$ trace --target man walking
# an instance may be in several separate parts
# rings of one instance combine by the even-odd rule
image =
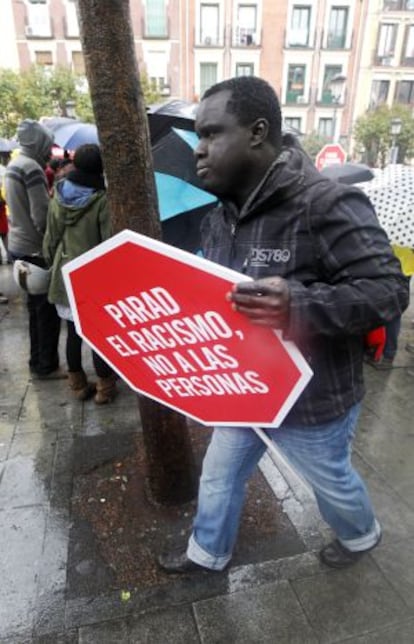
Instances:
[[[295,342],[312,368],[315,375],[280,427],[264,430],[312,487],[322,516],[332,529],[335,539],[321,550],[320,557],[326,565],[342,568],[352,564],[379,543],[382,534],[364,483],[351,464],[351,445],[364,392],[363,379],[364,334],[401,314],[408,304],[408,285],[368,199],[358,189],[338,184],[322,177],[292,137],[282,137],[280,104],[271,86],[256,77],[238,77],[215,85],[204,94],[195,123],[200,140],[196,152],[197,173],[207,189],[219,197],[221,204],[205,218],[202,234],[205,257],[252,277],[254,281],[241,281],[228,296],[229,305],[256,324],[281,330],[284,338]],[[267,447],[250,428],[215,428],[204,460],[193,530],[186,550],[160,555],[159,562],[164,571],[177,573],[200,569],[223,570],[229,562],[236,541],[247,481]]]
[[[13,260],[23,260],[37,267],[46,268],[42,253],[42,244],[46,226],[49,196],[44,166],[49,158],[53,141],[53,134],[35,120],[26,119],[18,125],[17,135],[20,146],[20,153],[7,167],[5,178],[5,189],[10,218],[9,253]],[[59,369],[58,342],[61,323],[54,306],[47,301],[47,285],[44,293],[34,294],[27,292],[27,304],[29,315],[30,353],[29,367],[33,374],[41,379],[66,377]]]

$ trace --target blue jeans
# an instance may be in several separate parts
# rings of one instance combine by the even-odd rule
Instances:
[[[297,470],[309,483],[313,490],[322,516],[344,546],[353,551],[360,551],[368,549],[376,544],[380,535],[380,527],[375,518],[369,497],[364,483],[351,464],[351,444],[360,409],[359,403],[353,407],[344,415],[328,423],[310,428],[292,426],[266,429],[267,433]],[[245,493],[246,484],[254,469],[266,449],[265,445],[252,429],[240,427],[222,427],[214,430],[204,461],[199,490],[198,507],[187,551],[188,557],[197,563],[211,569],[222,570],[229,562],[237,536]]]

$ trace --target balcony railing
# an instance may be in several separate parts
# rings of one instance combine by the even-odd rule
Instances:
[[[170,39],[170,24],[169,20],[167,20],[162,30],[161,28],[157,31],[150,32],[148,26],[148,22],[143,18],[141,22],[141,31],[143,38],[148,39],[155,39],[153,40],[162,39]]]
[[[52,21],[50,17],[47,22],[41,23],[27,23],[25,26],[25,32],[26,38],[49,39],[54,37],[53,30]]]
[[[352,49],[353,44],[354,32],[351,33],[350,39],[347,32],[337,33],[329,33],[329,31],[326,35],[322,29],[321,34],[321,49],[336,50],[348,50]]]
[[[312,33],[308,30],[299,30],[287,29],[284,33],[284,48],[307,49],[315,49],[316,33],[314,32]]]
[[[232,36],[232,47],[255,47],[260,46],[261,42],[261,36],[258,30],[252,29],[236,27],[233,31]]]
[[[384,0],[383,7],[384,11],[414,11],[414,0]]]
[[[287,90],[285,97],[285,105],[295,105],[299,106],[308,105],[310,102],[310,98],[309,93],[302,90]]]
[[[201,33],[195,35],[195,46],[200,47],[212,48],[217,47],[223,47],[224,43],[224,36],[219,34],[214,35],[210,34],[199,34]]]
[[[338,99],[333,96],[331,90],[326,89],[316,88],[315,93],[315,103],[322,107],[343,107],[345,103],[345,94]]]
[[[387,54],[381,55],[376,54],[373,59],[373,63],[375,66],[379,66],[388,67],[392,66],[394,61],[394,52],[388,52]]]

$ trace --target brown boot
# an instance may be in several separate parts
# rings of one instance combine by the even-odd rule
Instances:
[[[108,403],[112,401],[115,397],[117,393],[116,386],[116,378],[115,374],[111,374],[111,375],[105,378],[98,378],[96,389],[98,389],[94,398],[95,403],[99,405]]]
[[[68,375],[69,381],[69,385],[75,397],[80,401],[84,401],[90,398],[95,394],[96,390],[96,385],[87,381],[86,375],[83,371],[75,372],[70,372],[69,370]]]

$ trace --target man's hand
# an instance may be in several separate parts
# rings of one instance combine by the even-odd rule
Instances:
[[[227,294],[227,299],[232,302],[233,309],[245,315],[250,319],[252,323],[263,326],[268,326],[278,329],[285,329],[287,325],[289,314],[289,306],[290,296],[288,284],[283,278],[277,277],[271,277],[248,282],[242,282],[234,286],[231,292]]]

